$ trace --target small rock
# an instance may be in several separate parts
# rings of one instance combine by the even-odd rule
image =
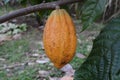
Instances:
[[[44,28],[43,24],[42,26],[39,26],[38,29],[43,30]]]
[[[6,69],[7,72],[10,72],[10,69]]]
[[[34,57],[38,57],[40,55],[36,53],[35,53],[31,55]]]
[[[49,59],[46,59],[42,60],[36,60],[36,63],[45,64],[43,63],[48,63],[49,61]]]
[[[52,66],[55,64],[51,63],[48,65]]]
[[[35,63],[33,62],[28,62],[28,65],[31,66],[35,65]]]
[[[89,51],[92,49],[92,45],[88,45],[87,48],[88,52]]]
[[[38,72],[41,78],[42,77],[46,77],[50,74],[49,73],[48,71],[44,71],[42,70]]]
[[[0,58],[0,61],[5,61],[5,59],[4,58]]]
[[[77,39],[78,43],[81,44],[83,42],[79,39]]]

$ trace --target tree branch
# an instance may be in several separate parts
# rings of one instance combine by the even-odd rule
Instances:
[[[47,3],[42,3],[37,5],[26,7],[28,8],[23,8],[9,13],[2,16],[0,16],[0,23],[2,23],[9,20],[14,18],[17,17],[29,14],[30,13],[31,13],[45,9],[55,9],[56,5],[63,6],[61,5],[69,4],[82,1],[84,0],[58,0],[60,1],[56,1]]]

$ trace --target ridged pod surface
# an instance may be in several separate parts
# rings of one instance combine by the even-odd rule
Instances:
[[[45,52],[50,59],[53,63],[55,67],[59,69],[63,67],[65,65],[71,61],[74,56],[76,48],[76,44],[77,40],[75,28],[74,24],[71,18],[67,12],[63,9],[57,9],[53,11],[48,18],[48,19],[45,26],[43,36],[43,40],[45,51]]]

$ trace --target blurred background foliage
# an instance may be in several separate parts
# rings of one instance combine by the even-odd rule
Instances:
[[[60,7],[66,9],[70,14],[72,17],[73,18],[79,19],[77,20],[82,23],[83,27],[83,31],[84,30],[89,26],[95,21],[97,20],[99,22],[104,22],[104,23],[108,21],[109,21],[109,18],[110,20],[112,16],[115,16],[119,14],[120,12],[120,0],[83,0],[82,2],[73,4],[67,5]],[[19,5],[23,7],[25,7],[38,4],[49,2],[55,1],[59,1],[57,0],[2,0],[1,2],[0,0],[0,5],[5,5],[5,6],[9,5],[13,7],[13,6],[17,6]],[[51,10],[41,10],[43,11],[35,12],[34,15],[36,18],[37,23],[38,21],[39,26],[43,25],[44,24],[46,19],[49,14],[50,14]]]
[[[15,6],[20,6],[25,7],[34,5],[48,2],[56,1],[58,0],[2,0],[0,4],[0,6],[5,6],[6,8],[6,9],[10,6],[14,7]],[[60,7],[66,9],[70,14],[72,16],[78,19],[80,18],[79,14],[80,16],[80,10],[83,3],[75,3],[77,4],[73,4],[62,6]],[[35,11],[34,16],[36,16],[36,19],[39,24],[39,25],[43,25],[44,24],[47,17],[50,13],[52,10],[41,10],[43,11],[36,12]]]

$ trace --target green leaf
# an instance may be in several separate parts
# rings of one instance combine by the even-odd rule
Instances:
[[[74,80],[120,80],[120,17],[119,17],[115,19],[114,19],[107,24],[105,28],[103,28],[99,35],[97,37],[93,42],[93,47],[90,54],[86,60],[81,66],[77,71],[76,69]]]
[[[18,1],[22,6],[26,7],[27,3],[27,0],[18,0]]]
[[[88,27],[97,19],[98,19],[105,9],[105,6],[108,0],[87,0],[84,4],[82,8],[82,12],[81,16],[82,14],[81,18],[83,26],[82,32],[83,31]]]
[[[43,2],[43,0],[29,0],[30,2],[30,4],[35,5],[35,4],[39,4]]]

